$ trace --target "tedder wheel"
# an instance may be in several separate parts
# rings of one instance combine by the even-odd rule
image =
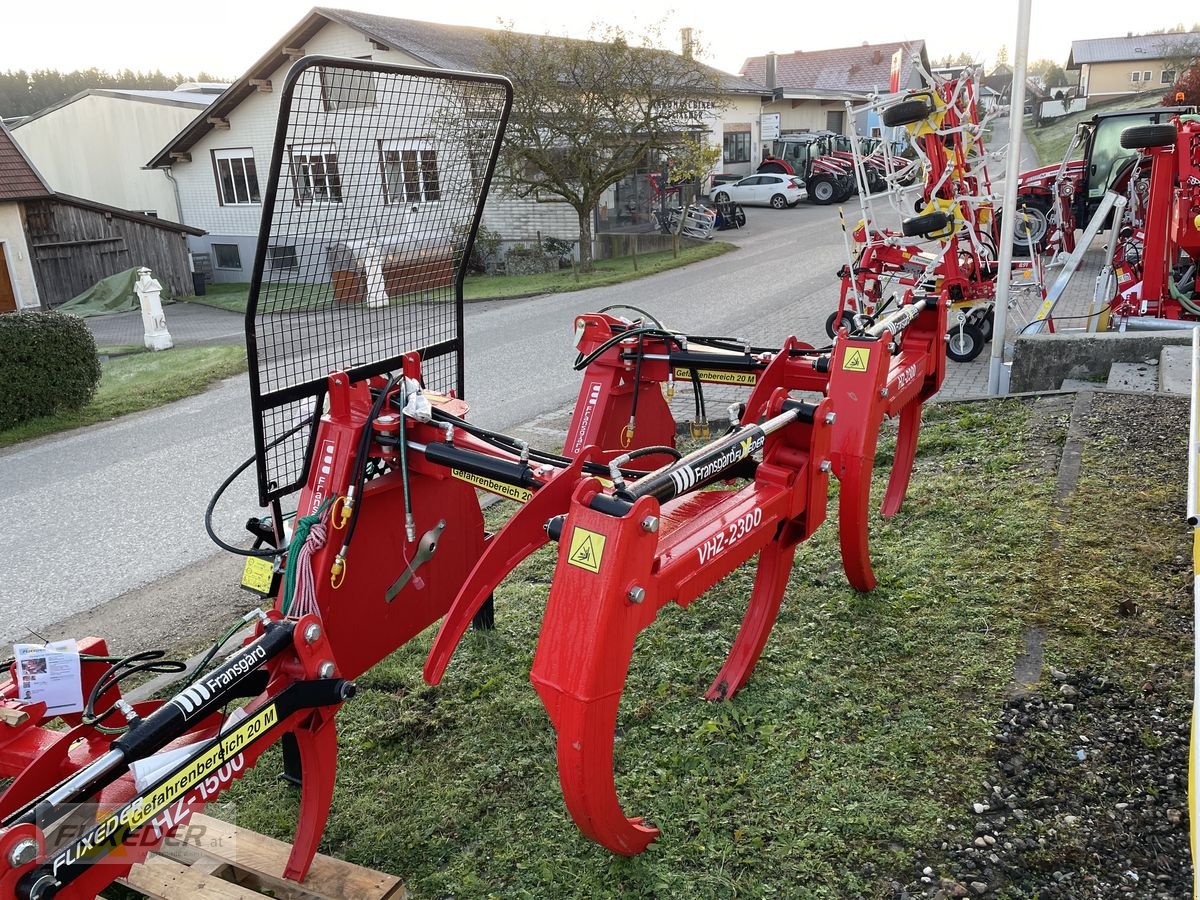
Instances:
[[[735,204],[733,218],[735,225],[739,228],[744,227],[746,223],[746,215],[742,206],[738,204]]]
[[[890,127],[906,125],[918,122],[928,117],[934,111],[928,100],[921,98],[898,102],[882,112],[882,120],[884,125]]]
[[[720,191],[713,197],[714,201],[718,203],[722,203],[726,202],[730,199],[728,194],[724,191]]]
[[[1019,198],[1013,234],[1013,249],[1021,255],[1027,254],[1031,246],[1038,249],[1047,233],[1049,225],[1048,211],[1043,204],[1032,198]]]
[[[825,176],[816,176],[808,181],[806,186],[809,198],[818,205],[827,205],[835,201],[838,192],[836,185],[832,178]]]
[[[1175,125],[1169,124],[1149,124],[1129,127],[1122,131],[1120,137],[1120,145],[1126,149],[1137,149],[1167,146],[1175,143],[1177,135]]]
[[[980,330],[985,342],[991,342],[994,328],[994,308],[989,308],[985,314],[975,318],[974,323]]]
[[[848,311],[843,311],[840,316],[836,310],[826,318],[825,329],[828,336],[832,338],[836,337],[838,330],[843,326],[852,331],[853,329],[853,315]]]
[[[786,197],[782,194],[776,194],[771,197],[770,202],[771,207],[777,209],[785,209],[788,205]]]
[[[902,225],[902,235],[909,237],[924,236],[943,231],[952,225],[954,221],[953,217],[939,210],[903,220]]]
[[[978,325],[968,323],[953,327],[948,333],[947,354],[950,359],[957,362],[970,362],[980,355],[986,342]]]

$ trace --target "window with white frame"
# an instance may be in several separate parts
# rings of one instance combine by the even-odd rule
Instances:
[[[441,197],[437,151],[419,143],[382,142],[380,149],[380,159],[385,203],[416,203],[439,201]]]
[[[1141,74],[1140,71],[1135,71],[1131,73],[1131,83],[1136,84],[1140,83],[1141,77],[1140,79]]]
[[[1149,83],[1152,78],[1152,72],[1148,70],[1142,71],[1142,79],[1143,83]]]
[[[212,156],[219,202],[223,206],[257,204],[261,201],[253,150],[249,148],[212,150]]]
[[[1164,69],[1161,74],[1161,84],[1167,85],[1174,84],[1176,77],[1176,71],[1173,69]]]
[[[315,146],[294,146],[289,149],[289,158],[296,203],[340,203],[342,199],[342,182],[336,149],[331,145]]]

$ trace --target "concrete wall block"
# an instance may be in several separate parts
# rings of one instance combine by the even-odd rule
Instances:
[[[1010,385],[1010,392],[1057,390],[1066,378],[1091,380],[1107,378],[1109,370],[1114,363],[1133,363],[1159,359],[1163,346],[1190,344],[1192,339],[1189,331],[1167,332],[1107,333],[1080,335],[1066,334],[1021,336],[1015,340]]]

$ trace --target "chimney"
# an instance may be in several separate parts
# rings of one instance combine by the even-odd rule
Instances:
[[[1134,32],[1130,31],[1128,32],[1127,33],[1127,38],[1129,38],[1133,37],[1133,33]]]
[[[777,57],[775,51],[771,51],[766,54],[765,61],[765,82],[768,89],[774,91],[777,86]]]
[[[693,30],[691,27],[684,27],[680,29],[682,48],[682,56],[686,59],[692,59],[694,47]]]

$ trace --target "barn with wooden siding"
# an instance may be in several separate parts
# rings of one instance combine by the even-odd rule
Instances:
[[[39,292],[43,306],[52,307],[72,298],[106,276],[134,267],[148,266],[160,282],[176,297],[193,294],[186,235],[203,236],[203,230],[58,193],[47,198],[24,201],[24,224]]]
[[[57,306],[106,277],[132,267],[147,266],[176,297],[193,294],[186,236],[202,236],[203,230],[53,191],[0,125],[0,312],[16,309]]]

